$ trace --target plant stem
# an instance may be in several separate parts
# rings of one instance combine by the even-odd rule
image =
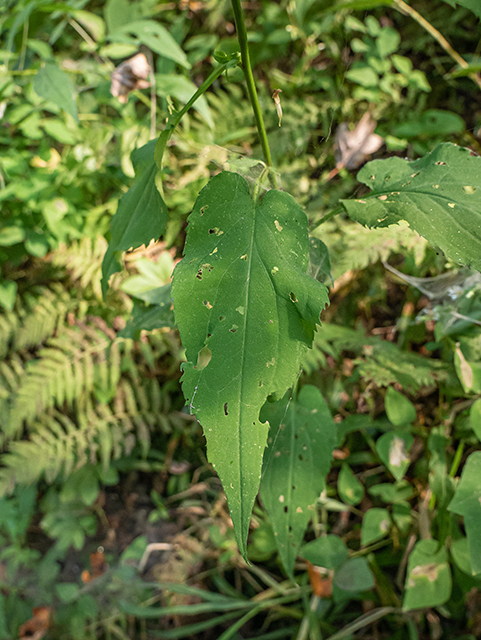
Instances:
[[[272,159],[269,146],[264,122],[261,111],[251,65],[245,24],[240,0],[232,0],[232,5],[234,13],[237,33],[241,53],[242,65],[246,81],[249,98],[251,103],[262,148],[265,161],[268,166],[272,166]]]
[[[222,73],[229,67],[233,66],[233,62],[230,61],[218,66],[208,77],[179,112],[168,118],[166,126],[159,138],[155,148],[154,157],[159,170],[161,170],[162,160],[165,148],[176,127],[180,122],[183,116],[192,106],[205,92]]]
[[[429,33],[433,36],[442,47],[455,61],[461,68],[465,69],[469,68],[469,64],[457,53],[443,35],[418,12],[402,0],[394,0],[394,5],[400,12],[410,16],[415,20]],[[468,76],[481,89],[481,79],[477,73],[469,73]]]

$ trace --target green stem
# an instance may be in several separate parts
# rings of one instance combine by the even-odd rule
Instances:
[[[333,210],[329,213],[324,216],[321,220],[317,222],[310,228],[310,232],[311,232],[318,227],[324,223],[328,221],[337,215],[341,213],[346,212],[345,211],[344,207],[340,206],[339,206]]]
[[[245,24],[240,0],[232,0],[232,5],[234,13],[237,33],[242,59],[242,66],[246,81],[249,98],[253,109],[257,128],[262,148],[265,161],[268,166],[272,166],[272,159],[269,146],[264,122],[261,111],[251,65]]]
[[[454,457],[451,468],[449,472],[449,477],[453,478],[455,477],[462,459],[462,457],[464,450],[464,446],[465,446],[462,440],[459,444]]]
[[[161,170],[162,160],[165,148],[175,129],[185,114],[213,83],[226,69],[234,65],[235,61],[229,61],[219,65],[208,77],[179,112],[174,114],[168,118],[166,127],[160,136],[156,145],[154,155],[155,161],[158,167],[159,171]]]

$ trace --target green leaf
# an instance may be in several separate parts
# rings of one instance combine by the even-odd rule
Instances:
[[[447,550],[443,547],[439,548],[439,543],[435,540],[428,539],[417,542],[409,558],[405,586],[406,590],[403,605],[403,611],[439,606],[449,599],[451,592],[451,576],[449,566],[447,562]]]
[[[65,603],[69,603],[74,602],[77,598],[79,594],[79,586],[75,583],[61,583],[54,586],[57,595],[61,602]]]
[[[389,516],[389,512],[385,509],[379,508],[372,508],[367,510],[363,517],[361,533],[361,546],[365,546],[381,539],[387,534],[391,526],[391,521]]]
[[[99,42],[103,41],[105,34],[105,24],[103,19],[99,16],[91,12],[83,10],[74,10],[71,14],[90,34],[95,41]]]
[[[129,0],[107,0],[104,7],[104,16],[109,33],[110,35],[124,25],[139,19],[142,17],[141,5],[137,2],[129,2]]]
[[[143,44],[162,56],[172,60],[187,69],[191,67],[186,55],[164,26],[153,20],[138,20],[133,22],[129,22],[116,29],[115,33],[109,37],[113,41],[123,40],[121,35],[132,34],[138,38],[139,43]]]
[[[348,557],[348,549],[342,540],[336,535],[329,534],[312,541],[303,546],[300,551],[299,555],[310,562],[314,565],[323,567],[327,569],[336,569],[346,561]]]
[[[463,537],[456,540],[452,541],[451,545],[450,550],[451,555],[455,563],[461,571],[469,575],[473,575],[470,558],[469,545],[467,538]]]
[[[470,420],[471,426],[479,441],[481,441],[481,398],[475,401],[470,410]]]
[[[135,171],[135,177],[133,185],[120,201],[117,211],[111,222],[111,239],[102,264],[102,291],[104,295],[107,290],[110,276],[122,268],[122,264],[119,258],[120,253],[149,243],[153,239],[158,239],[164,232],[168,216],[166,206],[155,184],[157,169],[154,159],[155,139],[134,152],[131,157]]]
[[[451,261],[481,270],[481,157],[474,155],[470,150],[445,142],[424,157],[412,162],[397,157],[370,162],[359,172],[358,179],[373,190],[370,194],[360,199],[341,201],[350,217],[368,227],[385,227],[405,219],[412,228],[434,245],[439,247]]]
[[[385,59],[389,55],[397,50],[399,46],[400,42],[400,36],[398,32],[394,29],[390,27],[385,27],[381,29],[379,34],[376,40],[376,45],[379,55],[380,59]]]
[[[344,591],[353,592],[363,592],[372,589],[375,585],[373,577],[366,559],[362,557],[356,557],[348,560],[335,572],[333,580],[333,585]]]
[[[12,226],[1,227],[0,242],[0,246],[11,246],[21,242],[25,239],[26,234],[24,228],[17,226]]]
[[[9,311],[12,311],[14,307],[17,293],[17,283],[12,281],[5,281],[0,283],[0,306]]]
[[[410,464],[409,451],[412,446],[414,440],[412,436],[409,432],[403,432],[397,431],[386,433],[379,437],[376,443],[376,450],[381,460],[389,470],[397,481],[401,480]]]
[[[275,416],[268,416],[271,430],[268,441],[269,461],[264,471],[261,486],[261,498],[266,508],[274,531],[277,546],[284,568],[291,577],[295,560],[314,506],[325,485],[325,477],[329,470],[336,439],[337,431],[328,406],[317,388],[308,385],[303,387],[297,398],[290,403],[286,413],[284,402],[280,402],[280,409]],[[261,413],[261,420],[266,415]]]
[[[345,503],[351,505],[356,505],[361,501],[364,495],[364,490],[363,486],[358,479],[357,479],[347,463],[343,463],[338,479],[338,490],[341,500]]]
[[[456,133],[462,133],[466,127],[464,120],[457,114],[443,110],[432,109],[426,111],[419,117],[410,121],[402,123],[394,127],[392,131],[393,135],[402,138],[408,138],[420,136],[434,136],[438,137],[441,135],[445,136]]]
[[[63,109],[78,121],[78,117],[77,108],[75,100],[75,93],[73,84],[68,75],[59,68],[55,62],[47,61],[41,66],[34,79],[33,86],[36,93],[43,98],[52,102]]]
[[[385,408],[388,419],[394,426],[399,427],[406,426],[412,423],[416,418],[416,410],[413,404],[402,394],[390,386],[387,390],[385,398]]]
[[[471,563],[471,566],[474,574],[481,574],[481,538],[479,534],[481,527],[481,488],[479,480],[481,476],[481,452],[478,451],[471,454],[468,458],[463,469],[460,481],[454,496],[448,507],[450,511],[463,516],[466,533],[468,539]]]
[[[364,87],[376,87],[379,81],[379,77],[375,70],[365,63],[354,63],[349,71],[346,72],[345,77],[351,81],[359,84]]]
[[[156,302],[152,304],[147,305],[134,301],[132,314],[123,330],[118,333],[120,337],[139,340],[141,330],[150,331],[162,328],[174,328],[175,322],[172,306],[171,293],[171,286],[170,284],[160,287],[151,293],[156,295]]]
[[[223,172],[213,178],[200,193],[189,219],[184,259],[176,266],[173,278],[174,311],[187,357],[182,380],[184,393],[191,410],[203,425],[207,441],[209,458],[222,481],[228,500],[239,546],[244,555],[251,510],[257,493],[268,426],[259,422],[259,412],[269,394],[281,397],[294,382],[302,357],[311,345],[319,314],[328,301],[325,287],[307,275],[308,245],[307,217],[289,194],[275,190],[268,191],[261,200],[252,201],[247,181],[237,173]]]
[[[481,5],[478,0],[443,0],[446,2],[452,7],[456,7],[456,4],[460,6],[464,7],[472,11],[477,17],[481,19]]]

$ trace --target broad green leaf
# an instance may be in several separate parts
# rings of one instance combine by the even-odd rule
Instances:
[[[311,344],[320,313],[328,301],[325,287],[307,274],[309,248],[308,243],[307,217],[289,194],[275,190],[268,191],[261,200],[252,200],[246,180],[237,173],[223,172],[213,178],[200,193],[189,219],[184,259],[176,266],[173,278],[174,312],[188,360],[183,367],[183,390],[188,404],[204,428],[209,458],[222,481],[226,492],[239,546],[244,555],[251,510],[257,493],[268,427],[259,421],[259,412],[269,394],[281,397],[294,382],[303,356]]]
[[[451,575],[448,563],[447,550],[443,547],[439,548],[439,544],[436,540],[427,539],[417,542],[409,558],[405,586],[406,590],[403,605],[403,611],[439,606],[449,599],[451,592]]]
[[[441,135],[445,136],[456,133],[461,133],[465,130],[466,126],[462,118],[458,115],[449,111],[435,109],[431,109],[424,112],[420,117],[418,116],[407,122],[403,122],[395,126],[392,130],[392,134],[401,138],[408,138],[420,136],[434,136],[438,137]]]
[[[376,47],[378,51],[380,59],[384,59],[392,53],[398,49],[400,42],[400,36],[398,32],[394,29],[390,27],[385,27],[381,29],[379,34],[376,40]]]
[[[386,433],[379,437],[376,443],[376,450],[381,460],[389,470],[397,481],[401,480],[410,464],[409,451],[412,446],[414,440],[412,435],[408,432],[396,431],[391,431]]]
[[[379,508],[372,508],[367,510],[363,517],[361,533],[361,545],[365,546],[381,539],[387,534],[391,526],[391,521],[389,516],[389,512],[385,509]]]
[[[335,573],[333,580],[333,584],[344,591],[355,592],[362,592],[372,589],[375,585],[374,580],[367,561],[364,557],[349,558]]]
[[[290,403],[286,413],[284,404],[281,400],[281,411],[273,418],[269,417],[270,433],[268,441],[269,461],[264,471],[261,486],[261,498],[267,510],[274,533],[278,550],[284,567],[288,574],[292,576],[294,563],[315,503],[325,486],[325,477],[329,470],[337,435],[337,431],[329,409],[317,388],[308,385],[303,387],[297,398]]]
[[[344,463],[341,468],[338,479],[338,492],[341,499],[344,503],[351,505],[355,505],[362,501],[364,494],[364,490],[363,486],[358,479],[357,479],[347,463]]]
[[[471,10],[477,17],[481,19],[481,5],[479,0],[443,0],[447,3],[453,8],[457,5],[464,7]]]
[[[111,239],[102,264],[102,289],[104,296],[107,289],[110,276],[122,268],[119,256],[121,252],[149,243],[153,239],[158,239],[164,231],[167,220],[167,210],[164,202],[156,186],[155,181],[158,170],[154,160],[155,139],[134,152],[131,157],[135,171],[135,179],[133,185],[120,201],[117,211],[111,222]]]
[[[122,40],[122,35],[133,34],[137,38],[140,43],[148,47],[157,53],[179,64],[188,70],[191,66],[186,55],[179,45],[163,25],[153,20],[137,20],[125,24],[117,28],[114,33],[110,38],[113,42]]]
[[[308,543],[301,548],[299,555],[310,562],[314,565],[323,567],[327,569],[335,569],[342,565],[348,558],[348,550],[342,539],[335,535],[330,534],[319,538]]]
[[[481,478],[481,451],[476,451],[469,456],[462,471],[461,478],[455,494],[449,505],[448,509],[452,512],[456,513],[464,517],[464,524],[468,540],[472,569],[474,574],[481,574],[481,539],[479,532],[481,529],[481,487],[479,479]]]
[[[107,0],[103,11],[109,34],[111,34],[123,26],[134,21],[141,19],[142,15],[141,6],[138,2],[126,0]]]
[[[61,70],[55,62],[47,61],[40,68],[34,78],[33,87],[36,93],[43,98],[52,102],[63,109],[78,121],[78,117],[77,108],[75,100],[75,92],[73,84],[68,75]]]
[[[390,386],[387,390],[385,398],[385,408],[388,419],[394,426],[399,427],[406,426],[412,423],[416,418],[416,410],[413,404],[402,394]]]
[[[396,157],[385,160],[376,160],[369,163],[359,172],[358,179],[372,189],[371,193],[359,199],[341,201],[350,217],[368,227],[385,227],[405,219],[411,227],[435,246],[439,247],[453,262],[469,265],[481,271],[481,158],[469,150],[449,143],[440,145],[423,158],[412,162]]]

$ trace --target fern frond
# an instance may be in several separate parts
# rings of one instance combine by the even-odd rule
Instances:
[[[347,351],[357,356],[354,362],[358,373],[363,379],[365,383],[373,382],[379,387],[386,387],[398,382],[406,391],[415,392],[422,387],[429,387],[436,383],[447,379],[448,373],[446,364],[434,359],[429,359],[416,353],[401,350],[397,344],[383,340],[375,336],[367,336],[361,331],[326,323],[315,335],[313,348],[303,362],[303,368],[309,375],[316,369],[324,366],[325,360],[324,354],[330,355],[336,360],[341,358],[343,352]]]
[[[382,228],[369,229],[359,224],[343,220],[341,227],[336,220],[327,222],[317,230],[318,235],[328,246],[333,275],[335,279],[350,270],[363,269],[379,260],[387,260],[392,253],[402,252],[404,256],[408,254],[413,255],[416,264],[420,264],[424,257],[428,244],[426,240],[410,229],[407,223],[401,222],[400,224]]]
[[[72,406],[76,398],[86,391],[92,391],[95,386],[94,367],[100,356],[110,345],[110,341],[102,332],[81,332],[74,329],[64,329],[61,335],[50,339],[47,346],[38,352],[38,359],[29,362],[22,381],[15,395],[9,421],[8,428],[4,431],[3,438],[8,439],[15,437],[21,430],[24,423],[31,424],[36,417],[54,406],[61,407],[64,403],[68,406]]]
[[[69,271],[72,280],[78,280],[81,286],[84,290],[91,286],[96,298],[102,299],[101,287],[100,283],[101,279],[101,267],[103,259],[108,243],[102,235],[84,238],[67,246],[62,244],[54,253],[52,257],[52,265],[62,267]]]

